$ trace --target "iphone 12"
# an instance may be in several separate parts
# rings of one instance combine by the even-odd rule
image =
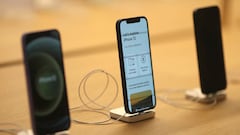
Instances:
[[[30,108],[32,126],[34,134],[41,135],[49,134],[62,131],[69,129],[70,125],[70,119],[66,87],[64,68],[60,37],[59,31],[55,30],[47,30],[49,31],[34,32],[23,35],[22,40],[22,45],[24,57],[24,61],[27,83]]]
[[[226,81],[225,69],[224,60],[223,49],[221,31],[221,27],[220,12],[218,7],[216,6],[212,6],[210,7],[200,8],[194,11],[193,16],[194,20],[195,36],[197,52],[198,60],[199,73],[200,77],[200,82],[202,91],[204,94],[215,93],[220,90],[221,90],[225,89],[227,84]]]
[[[147,19],[144,17],[136,17],[132,18],[122,19],[116,22],[116,27],[118,44],[118,48],[120,64],[122,82],[124,102],[125,111],[128,113],[137,113],[154,108],[156,105],[156,101],[154,84],[153,69],[152,67],[151,52],[149,36]]]

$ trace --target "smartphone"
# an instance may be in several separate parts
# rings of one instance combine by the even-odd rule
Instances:
[[[33,132],[38,135],[42,135],[49,134],[62,131],[69,129],[70,125],[70,119],[67,95],[63,60],[61,45],[60,36],[59,32],[56,30],[47,30],[49,31],[34,32],[23,35],[22,40],[22,45],[24,57],[24,61],[27,83],[31,117]]]
[[[221,33],[220,12],[218,7],[216,6],[210,6],[212,7],[207,7],[198,9],[194,11],[193,15],[194,21],[195,36],[197,52],[200,80],[201,88],[203,93],[207,94],[212,93],[216,93],[217,91],[225,89],[227,84],[226,81],[224,58],[222,40]]]
[[[128,113],[135,113],[142,112],[146,110],[154,108],[156,105],[156,101],[154,83],[153,71],[151,57],[151,52],[149,36],[147,19],[144,17],[137,17],[133,18],[122,19],[117,21],[116,26],[118,45],[119,56],[121,73],[122,83],[124,102],[125,111]]]

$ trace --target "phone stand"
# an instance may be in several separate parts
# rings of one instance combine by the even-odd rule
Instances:
[[[34,134],[31,129],[29,129],[25,131],[21,131],[16,134],[18,135],[34,135]],[[45,134],[48,135],[69,135],[69,131],[65,130],[67,131],[62,131],[51,134]]]
[[[111,118],[123,121],[124,122],[131,123],[141,121],[152,118],[154,118],[155,114],[155,111],[153,109],[145,111],[140,113],[136,113],[132,114],[126,113],[124,107],[119,107],[121,108],[115,108],[117,109],[110,110],[110,114]]]
[[[33,135],[33,133],[31,129],[27,129],[29,130],[20,131],[16,134],[18,135]]]
[[[217,91],[219,92],[209,94],[207,95],[203,93],[202,94],[201,88],[194,88],[196,89],[188,90],[186,91],[185,96],[186,94],[186,99],[187,99],[201,103],[206,104],[210,104],[215,100],[217,101],[215,102],[219,102],[222,101],[226,99],[226,94],[225,90]]]

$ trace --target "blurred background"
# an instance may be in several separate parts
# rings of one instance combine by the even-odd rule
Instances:
[[[20,64],[22,60],[21,39],[22,34],[27,32],[50,29],[54,28],[59,30],[61,34],[63,45],[63,49],[65,57],[84,55],[98,51],[108,51],[112,49],[116,49],[116,40],[115,23],[118,19],[123,18],[137,16],[144,16],[148,17],[151,40],[153,45],[160,41],[163,45],[166,42],[175,42],[184,38],[194,38],[193,33],[193,25],[192,14],[193,10],[199,7],[214,5],[218,5],[221,9],[222,21],[222,25],[224,29],[240,29],[240,1],[236,0],[152,0],[99,0],[0,0],[0,67],[10,66],[16,64]]]
[[[240,0],[0,0],[0,101],[0,106],[4,109],[0,109],[0,122],[10,122],[17,123],[26,127],[30,127],[29,112],[26,83],[22,58],[21,38],[24,33],[35,31],[51,29],[57,29],[60,31],[64,56],[66,78],[70,108],[75,107],[79,105],[79,100],[76,92],[80,81],[87,73],[94,69],[99,68],[103,69],[115,76],[119,84],[119,89],[121,92],[121,81],[116,36],[115,24],[118,19],[137,16],[146,16],[148,20],[152,53],[156,92],[166,88],[181,89],[199,87],[199,81],[195,41],[192,14],[196,8],[215,5],[219,6],[221,12],[223,43],[228,82],[233,82],[240,85],[240,55],[239,51],[240,35]],[[197,127],[204,117],[189,117],[189,114],[184,112],[179,115],[171,115],[177,111],[163,104],[159,104],[160,108],[158,117],[160,117],[162,123],[155,122],[145,127],[145,130],[154,127],[162,127],[153,129],[158,133],[164,133],[179,131],[194,125]],[[226,114],[233,118],[228,121],[235,121],[230,124],[219,120],[215,123],[219,129],[228,129],[230,134],[234,130],[239,129],[234,126],[228,126],[228,128],[224,125],[237,125],[240,121],[232,116],[239,118],[238,111],[235,110],[239,104],[239,85],[229,85],[228,95],[231,99],[226,102],[228,108],[221,108],[209,117],[205,113],[206,122],[210,122],[208,118],[225,118]],[[99,134],[103,131],[101,126],[92,131],[91,126],[83,127],[73,126],[72,130],[77,134],[82,130],[82,132]],[[95,89],[103,84],[104,79],[93,79],[92,91],[95,93]],[[123,106],[122,95],[120,93],[113,107]],[[133,130],[130,127],[130,134],[139,134],[140,128]],[[108,134],[115,134],[114,130],[108,130]],[[200,131],[205,131],[205,126],[200,126]],[[102,99],[107,102],[111,95]],[[109,90],[116,89],[112,85]],[[184,120],[186,124],[181,124]],[[194,127],[193,132],[189,134],[195,133]],[[125,131],[126,127],[121,129]],[[187,119],[191,121],[185,121]]]

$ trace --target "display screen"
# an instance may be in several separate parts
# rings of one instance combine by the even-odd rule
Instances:
[[[155,106],[155,94],[152,67],[151,59],[150,46],[148,31],[148,27],[146,18],[136,18],[134,19],[124,20],[120,22],[121,47],[123,59],[125,82],[127,101],[128,107],[130,112],[138,112],[152,108]]]
[[[221,34],[220,13],[218,7],[214,6],[212,7],[208,7],[199,9],[194,12],[194,20],[195,32],[197,48],[198,60],[201,85],[202,92],[207,94],[210,93],[215,93],[215,92],[226,88],[226,81],[225,70],[223,53],[222,40]]]
[[[52,31],[47,31],[27,34],[23,36],[23,48],[25,64],[26,74],[27,72],[28,88],[29,98],[31,110],[33,129],[36,134],[43,134],[52,133],[68,129],[70,125],[70,122],[65,82],[64,71],[62,56],[61,46],[59,33],[55,30],[50,30]]]

